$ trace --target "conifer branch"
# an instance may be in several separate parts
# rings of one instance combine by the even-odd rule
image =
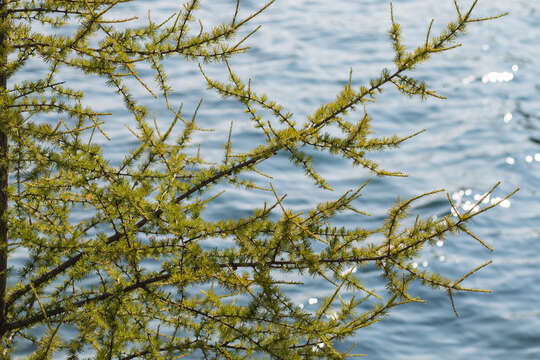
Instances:
[[[205,357],[244,358],[260,353],[275,358],[342,358],[356,355],[338,350],[336,342],[382,319],[393,307],[422,301],[408,292],[414,280],[448,293],[454,314],[458,315],[453,296],[456,292],[488,292],[462,286],[462,282],[491,262],[484,263],[456,280],[418,269],[412,262],[424,247],[455,233],[462,232],[489,249],[493,249],[466,227],[470,219],[498,205],[516,192],[482,207],[498,184],[487,192],[472,208],[461,214],[447,193],[451,214],[437,219],[416,217],[413,226],[402,226],[414,202],[439,191],[428,192],[394,204],[384,222],[373,229],[337,227],[331,224],[338,214],[368,215],[355,204],[367,182],[303,212],[288,209],[278,189],[247,179],[244,175],[270,177],[258,165],[282,152],[319,187],[331,189],[324,176],[318,173],[312,151],[325,151],[380,176],[407,176],[380,168],[378,163],[367,158],[369,152],[396,147],[424,130],[403,136],[371,137],[368,107],[388,85],[409,96],[445,98],[409,73],[433,55],[461,46],[456,41],[470,23],[504,17],[471,17],[478,0],[463,10],[454,0],[457,20],[448,24],[439,35],[432,35],[433,19],[422,42],[413,50],[406,50],[393,4],[390,8],[391,26],[388,33],[394,52],[394,65],[359,88],[352,87],[352,70],[337,97],[316,109],[299,126],[284,106],[255,91],[250,78],[245,82],[231,69],[228,58],[249,48],[247,42],[261,26],[245,27],[276,1],[266,1],[243,17],[240,0],[235,1],[227,22],[209,28],[195,17],[202,0],[187,0],[183,8],[157,23],[150,16],[142,27],[118,29],[136,17],[113,18],[109,15],[117,5],[131,0],[46,0],[30,5],[0,0],[0,79],[2,116],[0,130],[0,180],[5,179],[0,205],[0,339],[4,358],[21,340],[35,344],[34,357],[53,357],[65,350],[78,357],[90,345],[99,356],[122,359],[172,357],[200,350]],[[175,55],[197,62],[221,61],[229,80],[224,83],[210,78],[199,64],[200,71],[209,88],[243,106],[250,124],[264,135],[264,143],[246,152],[233,153],[233,121],[224,133],[223,158],[217,162],[202,151],[196,134],[206,131],[197,124],[202,99],[189,119],[171,103],[172,86],[164,67],[164,58]],[[81,106],[84,94],[56,80],[63,65],[102,77],[123,102],[135,124],[128,127],[136,144],[118,165],[111,165],[95,140],[98,135],[106,139],[104,114]],[[205,209],[227,189],[209,192],[217,184],[268,191],[275,196],[271,203],[240,219],[205,220]],[[330,287],[313,312],[307,311],[286,292],[288,286],[304,284],[303,276],[315,276]],[[33,57],[39,57],[50,66],[43,80],[22,82],[8,89],[6,79]],[[136,97],[128,79],[157,99],[158,91],[172,120],[164,127]],[[359,267],[369,262],[380,271],[387,290],[386,294],[365,287]],[[28,250],[29,258],[8,289],[7,255],[16,249]],[[79,24],[72,33],[46,35],[32,30],[32,24],[62,28],[72,21]],[[7,180],[11,170],[14,176],[13,209],[7,209]],[[63,326],[73,326],[78,333],[73,340],[61,338]],[[37,116],[46,113],[68,115],[51,124]],[[233,247],[207,247],[208,240],[233,241]],[[156,84],[155,90],[139,70],[148,65]],[[34,337],[24,333],[40,325],[46,325],[45,333]],[[360,105],[364,111],[356,122],[346,117]],[[79,212],[91,214],[80,222],[71,219]],[[346,288],[353,296],[344,300]],[[16,55],[8,63],[7,52]],[[367,303],[377,298],[381,303]]]
[[[32,287],[39,287],[43,284],[48,282],[64,272],[79,262],[85,253],[81,252],[76,255],[71,257],[56,267],[50,270],[39,277],[31,281],[26,285],[10,294],[6,302],[8,307],[16,300],[30,291]],[[252,166],[257,162],[264,158],[262,155],[237,164],[226,169],[218,172],[214,175],[206,179],[200,183],[192,187],[187,191],[176,198],[175,203],[179,203],[201,189],[225,176],[230,175],[239,170],[246,167]],[[111,244],[121,239],[124,234],[121,232],[116,232],[116,233],[108,237],[106,241],[107,244]],[[140,228],[147,224],[149,219],[143,218],[136,224],[136,228]],[[157,218],[164,212],[159,208],[152,213],[153,218]],[[267,156],[271,156],[270,152]]]

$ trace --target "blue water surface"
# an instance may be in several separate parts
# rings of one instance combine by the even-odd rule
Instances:
[[[461,47],[435,56],[412,73],[448,100],[430,99],[425,101],[401,95],[389,86],[368,108],[376,135],[407,135],[422,129],[427,131],[396,149],[369,155],[386,169],[407,172],[408,178],[374,178],[355,206],[370,213],[370,217],[348,214],[337,217],[336,224],[373,228],[379,225],[398,196],[405,198],[440,188],[446,188],[462,212],[499,180],[501,185],[486,202],[495,201],[517,187],[522,188],[515,196],[472,222],[471,229],[496,250],[491,252],[467,236],[454,237],[425,250],[415,266],[457,278],[490,259],[494,263],[465,281],[467,286],[494,290],[491,294],[473,293],[456,294],[455,301],[461,318],[456,318],[446,294],[416,285],[411,292],[427,303],[401,306],[380,322],[361,331],[338,347],[343,350],[354,344],[355,352],[367,354],[372,359],[540,359],[540,71],[540,2],[533,0],[480,0],[476,10],[479,17],[510,11],[509,15],[499,20],[471,25]],[[260,24],[262,28],[248,41],[251,51],[231,59],[231,67],[246,81],[251,76],[253,89],[268,95],[294,114],[299,124],[321,104],[332,100],[346,82],[352,67],[354,87],[365,84],[385,67],[392,68],[393,53],[387,34],[390,24],[389,0],[296,0],[279,1],[254,20],[251,29]],[[234,151],[246,151],[264,140],[236,102],[222,99],[206,87],[196,64],[176,58],[167,60],[166,68],[175,91],[170,101],[175,107],[183,103],[185,116],[189,119],[201,97],[204,101],[199,113],[199,126],[216,130],[196,135],[195,140],[207,160],[220,161],[230,122],[234,120],[232,141]],[[360,185],[372,175],[363,169],[325,153],[314,153],[314,164],[336,191],[322,191],[284,156],[268,161],[259,169],[273,176],[272,183],[280,194],[288,193],[285,206],[297,210],[305,210],[321,201],[335,199],[340,193]],[[93,108],[114,113],[104,127],[113,140],[98,139],[112,161],[119,161],[135,143],[125,125],[133,125],[119,98],[114,98],[103,80],[86,77],[74,71],[67,70],[61,74],[72,84],[77,80]],[[434,18],[433,34],[456,16],[452,0],[394,0],[395,19],[402,25],[405,44],[411,49],[422,43],[430,20]],[[248,192],[229,187],[205,214],[209,218],[244,217],[265,201],[272,201],[273,195],[258,191]],[[198,17],[208,24],[226,21],[234,12],[234,0],[211,0],[203,2]],[[155,20],[164,19],[179,8],[179,1],[153,0],[130,5],[129,11],[145,20],[148,7]],[[308,309],[313,301],[327,295],[325,282],[309,279],[304,285],[289,291],[294,300]],[[419,201],[412,214],[440,217],[450,211],[444,193]],[[160,125],[165,128],[171,117],[160,100],[155,100],[134,81],[131,88],[134,94],[154,112]],[[223,64],[202,65],[209,75],[225,80]],[[360,278],[376,284],[378,274],[366,267],[355,274]],[[246,0],[241,3],[243,16],[255,9],[262,1]],[[253,178],[259,185],[268,185],[268,178]],[[361,111],[351,117],[361,119]],[[472,1],[459,1],[464,7]]]

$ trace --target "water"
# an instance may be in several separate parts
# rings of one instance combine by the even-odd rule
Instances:
[[[404,198],[439,188],[446,188],[460,204],[461,211],[498,181],[503,182],[492,196],[500,197],[519,186],[522,190],[508,202],[473,221],[472,230],[496,250],[492,253],[467,237],[456,237],[425,251],[418,262],[418,267],[442,272],[450,277],[458,277],[491,258],[494,263],[466,281],[466,285],[494,290],[492,294],[460,293],[454,297],[461,317],[456,319],[446,294],[417,286],[412,293],[425,299],[427,303],[403,306],[391,312],[391,316],[346,341],[341,348],[345,349],[354,343],[356,352],[368,354],[372,359],[540,359],[540,193],[540,59],[537,54],[540,35],[540,2],[528,0],[483,0],[476,12],[483,17],[511,10],[511,15],[496,21],[472,25],[460,48],[434,57],[413,74],[450,99],[421,101],[407,98],[390,89],[378,97],[378,102],[367,107],[378,135],[406,135],[421,129],[428,130],[398,149],[371,155],[383,168],[408,172],[409,178],[375,178],[356,206],[371,213],[371,218],[343,214],[336,221],[344,226],[361,225],[373,227],[380,223],[398,195]],[[231,60],[231,67],[246,80],[251,76],[254,90],[266,93],[293,113],[298,123],[320,104],[332,100],[346,80],[352,66],[354,86],[365,83],[384,67],[390,67],[393,54],[386,34],[389,24],[389,1],[364,0],[350,1],[296,0],[276,4],[254,22],[264,26],[249,42],[252,50]],[[170,101],[177,106],[183,101],[186,118],[193,112],[200,98],[204,98],[199,125],[216,131],[196,137],[207,159],[219,160],[223,155],[221,148],[230,124],[234,119],[233,148],[237,151],[247,150],[263,139],[251,126],[237,103],[223,100],[206,89],[196,65],[178,59],[168,61],[166,69],[177,91]],[[342,191],[360,185],[370,174],[326,154],[316,154],[315,166],[337,191],[321,193],[300,170],[289,165],[284,157],[268,161],[259,169],[274,176],[272,182],[281,194],[288,193],[286,205],[296,210],[305,209],[319,201],[333,199]],[[64,75],[70,82],[85,79],[81,87],[97,110],[111,111],[115,114],[105,127],[113,141],[100,140],[114,162],[135,144],[124,125],[131,123],[118,100],[110,97],[102,81],[66,71]],[[455,15],[451,0],[394,1],[396,21],[401,22],[406,45],[411,48],[423,41],[430,18],[436,18],[433,33]],[[272,196],[262,193],[229,189],[205,215],[211,218],[243,217]],[[232,13],[231,0],[214,0],[203,6],[199,16],[208,23],[226,20]],[[305,306],[325,295],[319,282],[312,281],[290,292],[294,299]],[[419,202],[413,213],[440,216],[450,210],[442,194]],[[164,110],[163,104],[154,100],[134,83],[133,92],[155,112],[164,129],[170,117]],[[152,16],[162,19],[179,7],[177,0],[152,1]],[[221,65],[206,65],[205,70],[220,79]],[[130,10],[144,15],[149,2],[142,2]],[[259,1],[243,1],[243,11],[253,10]],[[260,184],[267,184],[267,179],[257,178]],[[373,279],[376,275],[366,272],[366,278]]]

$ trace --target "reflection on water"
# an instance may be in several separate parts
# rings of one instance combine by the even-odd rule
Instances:
[[[347,269],[343,270],[340,274],[341,276],[345,276],[350,274],[352,273],[356,273],[357,271],[357,266],[352,266]]]
[[[527,155],[524,157],[524,161],[527,163],[532,163],[533,161],[538,162],[540,162],[540,153],[536,153],[533,155]],[[510,165],[514,165],[516,163],[516,159],[514,157],[508,156],[505,160],[506,163]]]
[[[462,83],[465,85],[467,85],[475,81],[476,79],[476,77],[471,75],[472,76],[468,76],[464,78],[463,77]]]
[[[485,83],[506,82],[508,82],[514,79],[514,74],[510,72],[489,72],[482,77],[482,82]]]
[[[484,194],[479,193],[473,194],[472,189],[465,189],[467,190],[462,190],[452,193],[451,197],[457,210],[460,208],[465,211],[473,213],[477,212],[481,209],[479,203],[489,205],[493,205],[498,203],[499,206],[503,208],[509,208],[511,205],[511,201],[508,199],[503,200],[503,197],[493,197],[489,194],[484,193]],[[451,206],[449,210],[454,217],[458,217],[457,216],[456,212]],[[512,158],[506,158],[507,163],[513,163],[514,159]]]
[[[489,83],[508,82],[514,80],[514,75],[519,69],[519,65],[515,64],[511,66],[512,72],[505,71],[501,72],[492,71],[485,74],[481,77],[481,81],[485,84]],[[462,79],[462,83],[465,85],[469,85],[478,79],[476,76],[470,75]]]

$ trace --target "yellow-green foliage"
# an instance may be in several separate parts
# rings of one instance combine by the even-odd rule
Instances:
[[[120,30],[117,24],[136,20],[110,18],[110,10],[132,0],[0,0],[0,76],[8,79],[31,59],[39,59],[48,65],[47,75],[38,81],[2,82],[0,98],[0,136],[10,144],[3,147],[2,176],[10,185],[2,190],[9,200],[0,220],[7,228],[1,248],[0,343],[3,358],[28,342],[34,343],[31,358],[52,359],[62,352],[74,358],[88,354],[99,359],[171,359],[195,353],[213,358],[240,359],[253,357],[278,359],[341,358],[356,356],[336,348],[340,341],[379,320],[395,306],[421,300],[410,295],[407,288],[413,280],[447,291],[454,311],[453,293],[465,291],[487,291],[463,287],[462,282],[481,267],[456,280],[413,268],[412,261],[425,246],[456,232],[463,232],[487,246],[466,227],[467,220],[499,204],[437,220],[417,218],[412,227],[402,227],[412,202],[433,192],[395,203],[378,229],[333,227],[333,216],[349,210],[364,214],[352,206],[367,184],[351,190],[300,214],[287,209],[284,195],[270,183],[263,188],[247,180],[245,174],[260,173],[256,166],[282,152],[324,191],[332,188],[315,169],[309,151],[327,151],[379,176],[404,176],[382,169],[366,155],[372,151],[395,147],[411,137],[371,137],[368,106],[386,87],[393,85],[407,96],[440,97],[427,84],[412,77],[410,71],[433,55],[460,46],[455,42],[470,23],[499,17],[475,18],[471,15],[478,1],[465,10],[456,5],[456,19],[436,35],[427,29],[426,40],[411,51],[404,48],[393,12],[389,36],[395,52],[395,68],[385,69],[367,84],[354,89],[350,80],[330,103],[323,104],[305,119],[298,118],[235,74],[227,62],[230,57],[247,50],[248,38],[259,28],[247,26],[276,0],[261,3],[259,10],[242,18],[240,0],[231,9],[231,21],[209,28],[199,25],[195,16],[201,0],[190,0],[163,23],[154,23],[149,15],[147,24]],[[247,117],[266,139],[246,153],[234,153],[229,132],[222,163],[208,164],[193,148],[192,135],[199,131],[196,114],[190,119],[184,118],[180,105],[168,103],[172,87],[161,63],[170,56],[197,62],[209,88],[244,105]],[[63,65],[104,78],[132,115],[130,129],[138,144],[118,166],[112,166],[95,141],[95,136],[107,136],[102,126],[109,116],[82,105],[83,93],[55,79]],[[207,192],[217,183],[270,192],[276,200],[253,211],[251,216],[235,220],[208,221],[200,214],[214,199]],[[314,314],[304,310],[288,298],[286,289],[298,282],[281,280],[289,274],[308,274],[333,287]],[[170,126],[161,132],[146,107],[140,104],[125,83],[132,78],[154,97],[164,99],[171,114]],[[362,271],[352,272],[352,266],[374,265],[386,281],[386,291],[376,291],[363,286]],[[26,251],[30,258],[19,272],[7,270],[5,260],[17,251]],[[226,83],[211,78],[204,70],[207,62],[220,62],[230,81]],[[161,93],[155,94],[136,70],[144,64],[152,69]],[[200,244],[211,237],[233,240],[236,246],[209,250]],[[358,121],[346,120],[345,115],[359,109],[364,110]],[[72,211],[90,215],[80,222],[73,220]],[[35,24],[51,28],[47,34],[33,30]],[[77,22],[76,31],[57,30]],[[340,134],[330,135],[325,129],[339,128]],[[50,124],[51,114],[58,117],[56,124]],[[143,263],[153,262],[152,271]]]

